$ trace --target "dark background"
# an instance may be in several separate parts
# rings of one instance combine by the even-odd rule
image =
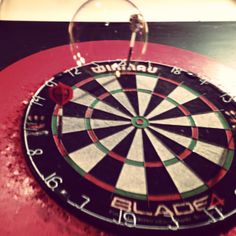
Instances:
[[[232,67],[236,67],[236,22],[177,22],[159,23],[149,22],[149,42],[159,43],[173,46],[197,52],[210,57],[217,61]],[[69,43],[68,24],[67,22],[48,22],[0,21],[0,70],[22,58],[39,51],[49,48]],[[126,40],[130,38],[129,26],[121,23],[112,23],[108,26],[102,23],[84,23],[80,25],[82,33],[80,39],[82,41],[93,40],[116,39],[121,39]]]

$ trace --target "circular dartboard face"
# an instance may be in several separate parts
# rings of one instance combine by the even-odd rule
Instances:
[[[158,230],[179,230],[209,225],[227,218],[234,214],[236,207],[235,196],[236,182],[231,180],[236,179],[235,142],[235,115],[236,105],[233,99],[203,78],[182,69],[161,64],[146,62],[133,62],[127,67],[124,61],[94,62],[83,66],[66,70],[45,83],[35,94],[29,104],[24,121],[24,142],[29,162],[33,171],[43,186],[51,193],[52,197],[61,201],[63,205],[78,215],[88,215],[99,221],[129,229]]]

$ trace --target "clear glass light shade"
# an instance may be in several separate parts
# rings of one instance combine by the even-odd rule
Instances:
[[[104,41],[104,46],[103,50],[106,50],[106,42],[113,40],[125,40],[126,44],[122,50],[119,49],[119,53],[123,58],[118,59],[132,60],[140,60],[145,53],[146,52],[148,36],[148,27],[143,15],[137,7],[129,0],[88,0],[78,8],[69,25],[69,31],[71,51],[74,59],[77,65],[80,66],[92,61],[96,60],[96,52],[94,49],[93,44],[89,44],[85,50],[81,50],[81,43],[85,41]],[[112,59],[116,59],[118,58],[107,58],[107,60]]]

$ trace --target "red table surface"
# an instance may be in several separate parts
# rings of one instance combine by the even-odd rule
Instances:
[[[76,65],[74,63],[68,45],[53,48],[34,54],[19,61],[6,68],[0,72],[0,102],[1,106],[0,121],[0,235],[18,236],[37,235],[45,236],[47,235],[54,236],[77,235],[81,236],[86,235],[101,235],[99,236],[114,235],[105,232],[83,222],[68,213],[53,201],[48,196],[38,185],[27,166],[22,149],[21,132],[21,127],[25,109],[30,98],[37,89],[47,80],[57,73],[65,70]],[[219,80],[221,73],[215,74],[216,70],[230,74],[234,72],[232,70],[223,65],[198,54],[185,50],[163,45],[153,44],[149,44],[147,54],[141,59],[148,60],[179,67]],[[102,60],[123,58],[127,57],[122,49],[128,44],[124,41],[100,41],[98,42],[89,42],[81,44],[81,54],[86,51],[87,47],[93,46],[94,53],[91,58],[87,58],[87,62],[94,60],[98,61]],[[236,227],[225,233],[219,233],[219,235],[236,235]]]

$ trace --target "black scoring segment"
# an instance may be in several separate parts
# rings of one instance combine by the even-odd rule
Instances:
[[[92,117],[91,118],[99,119],[114,120],[129,121],[130,119],[123,117],[110,113],[96,109],[93,109]]]
[[[168,81],[164,80],[161,77],[158,81],[158,82],[154,91],[154,92],[162,95],[167,97],[178,85],[172,83]]]
[[[153,128],[149,128],[149,129],[152,133],[155,136],[170,150],[172,150],[176,155],[180,155],[182,153],[186,150],[186,147],[185,147],[169,138],[152,129]]]
[[[161,162],[161,160],[153,145],[147,135],[145,131],[142,132],[143,136],[143,144],[145,147],[144,152],[145,162]]]
[[[196,174],[206,183],[208,182],[219,174],[222,168],[222,167],[207,159],[201,156],[196,153],[192,152],[184,161],[191,170]]]
[[[63,134],[62,137],[62,141],[64,145],[65,146],[68,153],[70,153],[80,149],[93,143],[93,142],[89,136],[86,130],[82,131],[74,132]]]
[[[193,100],[183,104],[184,107],[193,115],[201,113],[211,112],[212,110],[208,105],[199,98],[197,98]]]
[[[178,193],[178,191],[173,182],[170,176],[166,170],[165,168],[146,168],[146,174],[148,189],[148,194],[151,195],[155,195],[160,196],[176,194]]]
[[[136,129],[133,129],[120,143],[115,146],[117,147],[114,147],[112,151],[119,154],[120,155],[125,158],[127,157],[128,153],[134,138],[136,131]]]
[[[155,124],[150,122],[150,125],[154,127],[160,128],[164,130],[172,132],[178,134],[188,137],[192,137],[192,128],[187,126],[174,125],[162,124]]]
[[[88,92],[99,99],[100,99],[111,106],[130,116],[131,116],[130,112],[120,103],[112,96],[110,95],[109,94],[110,91],[108,91],[101,85],[95,80],[94,80],[90,82],[85,84],[80,87],[81,89]],[[105,98],[102,97],[105,95]],[[106,96],[107,95],[109,96]]]
[[[178,86],[174,84],[164,80],[160,79],[159,79],[155,88],[153,92],[161,95],[165,97],[166,97]],[[163,101],[163,97],[160,97],[156,95],[153,95],[148,106],[146,110],[145,115],[147,115],[156,107]]]
[[[67,117],[73,117],[84,118],[85,116],[86,111],[88,107],[83,105],[78,104],[73,102],[70,102],[68,103],[63,106],[63,115]]]
[[[120,75],[122,76],[118,80],[123,89],[129,89],[135,90],[137,89],[136,76],[137,75],[128,74],[130,75]],[[136,114],[139,114],[139,110],[138,99],[137,91],[132,91],[134,92],[127,92],[126,94],[131,104],[135,110]]]
[[[154,120],[165,119],[176,117],[180,117],[184,115],[182,111],[177,107],[176,107],[172,109],[171,109],[168,111],[161,113],[161,114],[151,118],[150,120]]]
[[[156,96],[152,96],[152,97],[145,112],[144,116],[146,116],[156,107],[163,101],[163,98]]]
[[[88,173],[92,175],[94,175],[93,176],[101,181],[102,181],[113,186],[115,186],[117,181],[120,174],[121,168],[122,170],[123,163],[117,160],[111,158],[107,155]]]
[[[121,131],[130,127],[129,123],[128,125],[122,125],[113,127],[101,128],[94,129],[94,131],[98,139],[102,139],[114,134],[115,134]]]
[[[218,146],[218,145],[223,147],[227,147],[228,146],[228,142],[226,132],[224,129],[206,128],[199,127],[198,129],[199,135],[199,139],[204,141],[208,143],[210,143]]]

